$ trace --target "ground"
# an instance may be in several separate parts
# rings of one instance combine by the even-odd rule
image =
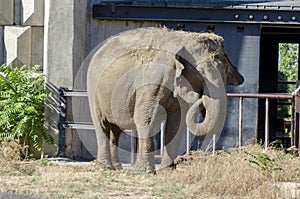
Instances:
[[[289,155],[281,151],[271,149],[264,151],[262,147],[256,145],[245,147],[241,150],[233,149],[226,151],[218,151],[214,154],[199,151],[177,158],[176,162],[177,168],[173,170],[166,169],[159,171],[155,174],[136,173],[127,168],[121,171],[113,171],[105,169],[95,161],[91,162],[63,162],[51,161],[47,159],[24,161],[19,161],[5,158],[0,156],[0,192],[2,192],[2,198],[6,198],[12,194],[27,196],[22,198],[136,198],[297,198],[300,194],[300,185],[295,182],[300,182],[300,158]],[[293,183],[294,189],[285,188],[284,182]]]

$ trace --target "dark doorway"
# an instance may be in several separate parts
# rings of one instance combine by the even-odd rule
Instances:
[[[300,33],[300,28],[274,28],[266,27],[262,29],[260,46],[260,60],[259,83],[259,93],[289,93],[295,88],[296,82],[299,78],[299,55]],[[270,142],[277,141],[285,147],[290,147],[290,137],[291,133],[289,128],[291,113],[291,101],[287,100],[280,100],[272,99],[269,103],[269,130]],[[295,76],[292,78],[287,78],[286,73],[282,72],[281,63],[282,56],[279,49],[284,47],[292,47],[296,49],[297,55],[296,62],[293,66],[297,68]],[[264,142],[265,114],[265,100],[259,100],[258,132],[258,142]]]

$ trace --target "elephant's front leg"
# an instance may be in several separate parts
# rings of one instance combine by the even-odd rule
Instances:
[[[142,172],[146,172],[151,173],[155,171],[154,156],[154,145],[153,138],[151,137],[147,138],[139,138],[138,141],[138,150],[136,162],[134,168],[136,170]]]
[[[135,168],[139,171],[145,172],[155,172],[154,157],[154,141],[153,141],[155,121],[157,121],[158,111],[159,107],[158,102],[159,100],[155,98],[158,97],[159,86],[144,86],[139,89],[136,93],[136,99],[134,111],[134,122],[136,127],[138,139],[138,148],[137,159],[135,164]]]
[[[182,114],[186,111],[184,111],[184,105],[180,107],[178,101],[174,106],[169,108],[167,111],[167,117],[165,131],[165,137],[164,150],[162,160],[160,167],[160,169],[168,167],[172,167],[174,163],[174,159],[177,157],[180,143],[185,129],[185,116]]]

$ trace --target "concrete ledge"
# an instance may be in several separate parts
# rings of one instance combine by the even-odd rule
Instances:
[[[29,26],[43,26],[44,24],[44,0],[22,0],[22,9],[21,11],[22,25]]]
[[[13,24],[14,8],[14,0],[1,0],[0,3],[0,25],[11,25]]]
[[[4,46],[6,50],[6,64],[13,64],[17,66],[24,65],[31,65],[31,27],[21,27],[9,26],[5,26],[4,31]]]
[[[279,188],[280,194],[283,198],[295,198],[295,199],[299,197],[300,195],[300,182],[277,182],[279,183],[275,183],[275,187],[276,186]]]

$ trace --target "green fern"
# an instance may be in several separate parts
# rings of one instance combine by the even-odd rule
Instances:
[[[44,88],[44,75],[34,75],[39,68],[39,66],[34,66],[30,68],[23,66],[19,68],[11,65],[2,65],[0,68],[0,87],[2,88],[0,91],[0,142],[6,138],[23,140],[23,144],[27,144],[29,139],[36,149],[41,150],[42,147],[39,141],[40,138],[49,144],[53,144],[54,142],[53,138],[47,132],[44,126],[44,99],[50,95]]]

